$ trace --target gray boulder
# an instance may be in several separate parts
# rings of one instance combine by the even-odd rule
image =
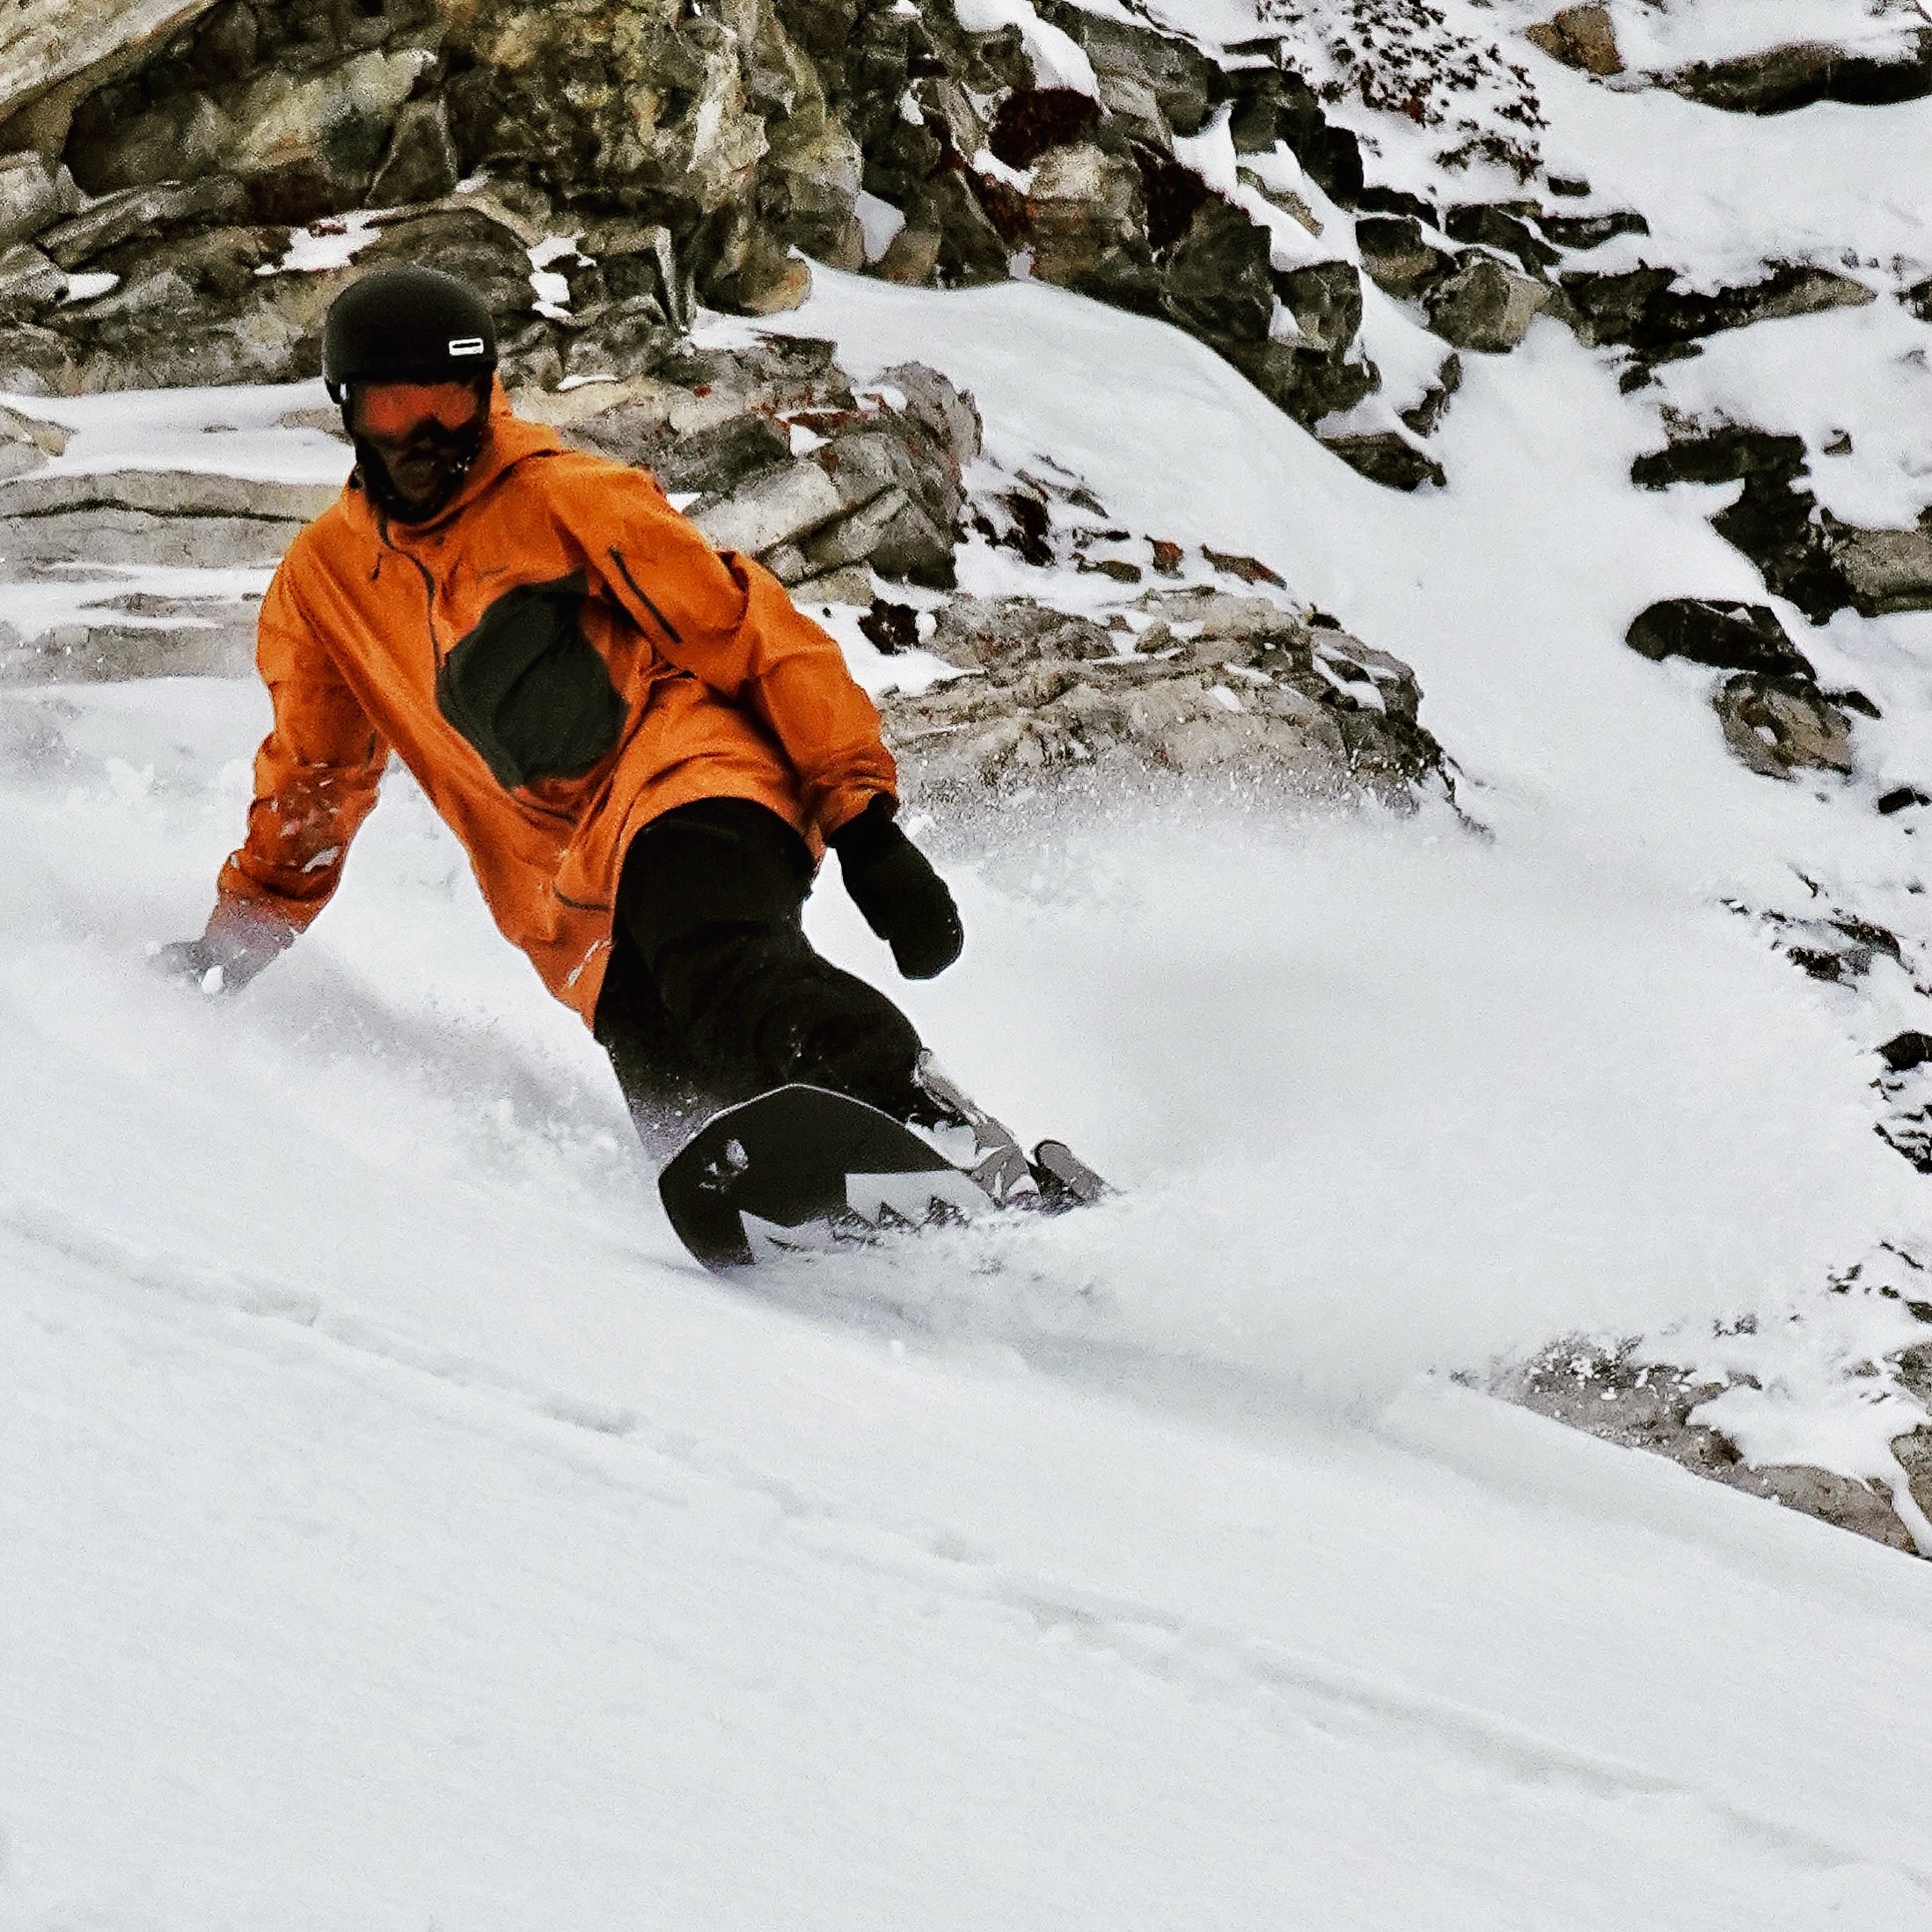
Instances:
[[[10,407],[0,406],[0,480],[16,477],[41,466],[65,447],[69,434],[61,426],[33,419]]]
[[[360,252],[356,262],[361,270],[392,263],[426,265],[463,277],[479,291],[496,318],[500,333],[510,333],[532,315],[535,297],[530,282],[531,266],[524,238],[504,219],[503,211],[471,203],[408,213],[384,228],[380,240]]]
[[[1101,104],[1138,136],[1164,146],[1174,132],[1190,136],[1199,132],[1226,86],[1225,77],[1211,61],[1186,40],[1123,19],[1106,18],[1064,0],[1045,0],[1041,15],[1075,40],[1092,62],[1100,85]]]
[[[1766,606],[1717,600],[1674,598],[1650,605],[1633,620],[1625,640],[1631,648],[1657,662],[1671,657],[1735,672],[1713,696],[1727,745],[1747,768],[1762,775],[1786,778],[1806,769],[1850,773],[1854,764],[1850,709],[1877,712],[1858,692],[1821,692],[1811,665],[1789,638],[1775,612]]]
[[[691,514],[697,525],[716,548],[757,556],[809,534],[860,506],[867,497],[843,490],[822,464],[803,460],[759,472],[723,497],[696,506]]]
[[[972,395],[957,388],[948,377],[926,364],[909,362],[889,366],[880,374],[875,387],[880,392],[895,392],[902,402],[890,403],[923,430],[948,461],[952,479],[957,485],[962,470],[981,454],[984,427]]]
[[[462,175],[461,161],[450,130],[445,106],[440,98],[407,101],[398,113],[385,152],[368,190],[368,201],[378,208],[436,201],[453,194]]]
[[[741,350],[680,352],[662,357],[650,374],[553,394],[517,392],[518,408],[557,426],[573,440],[654,470],[667,489],[701,493],[693,518],[717,545],[758,557],[787,584],[803,586],[838,574],[840,597],[868,604],[873,593],[861,565],[891,579],[948,588],[953,581],[952,556],[964,507],[963,471],[978,453],[982,429],[971,399],[936,371],[914,362],[886,370],[862,402],[832,361],[830,343],[777,336]],[[814,446],[793,455],[792,426],[809,433]]]
[[[1494,257],[1475,254],[1465,258],[1464,265],[1430,292],[1425,301],[1431,329],[1457,348],[1483,353],[1506,353],[1519,346],[1534,318],[1548,305],[1553,293],[1548,284],[1510,269]]]
[[[29,323],[8,325],[0,320],[0,388],[19,395],[71,394],[79,389],[78,372],[73,348],[67,338],[49,329]]]
[[[84,474],[35,472],[0,480],[0,561],[12,567],[45,567],[76,563],[222,569],[275,565],[299,529],[335,499],[338,489],[176,472],[141,471]]]
[[[0,319],[18,320],[32,317],[58,303],[68,290],[68,275],[42,252],[27,243],[16,243],[0,251]]]
[[[1340,260],[1319,263],[1275,275],[1275,288],[1297,324],[1301,348],[1326,356],[1340,359],[1350,349],[1360,330],[1364,306],[1359,278],[1350,264]]]
[[[1914,528],[1872,529],[1852,526],[1827,516],[1825,524],[1831,559],[1848,586],[1853,607],[1865,617],[1932,609],[1932,509],[1926,510]]]
[[[1188,331],[1204,337],[1260,342],[1268,339],[1273,318],[1276,294],[1268,231],[1241,210],[1219,196],[1212,196],[1197,212],[1186,235],[1171,252],[1166,267],[1164,307]]]
[[[44,231],[38,244],[61,267],[71,270],[91,264],[96,257],[132,238],[163,237],[178,230],[234,222],[247,213],[247,194],[240,183],[225,176],[211,176],[194,182],[172,182],[155,187],[129,189],[109,194],[81,212]]]
[[[1140,175],[1131,160],[1090,143],[1050,150],[1037,162],[1027,199],[1033,249],[1033,274],[1041,280],[1103,297],[1131,281],[1152,282],[1152,254],[1145,236],[1145,214]]]
[[[1774,263],[1758,282],[1709,292],[1677,289],[1674,270],[1647,266],[1612,275],[1578,270],[1559,278],[1579,334],[1589,343],[1625,343],[1644,355],[1665,356],[1708,335],[1761,322],[1866,304],[1877,299],[1870,289],[1849,277],[1811,264]]]
[[[1365,478],[1391,488],[1410,493],[1426,485],[1438,488],[1446,485],[1446,473],[1439,464],[1399,432],[1392,431],[1323,435],[1322,445]]]
[[[1850,719],[1842,708],[1807,682],[1743,672],[1729,679],[1713,699],[1728,747],[1748,769],[1765,776],[1787,779],[1804,771],[1827,771],[1848,776],[1854,767]]]
[[[915,286],[933,282],[955,288],[992,284],[1008,279],[1015,245],[1002,235],[962,172],[947,170],[916,188],[907,201],[907,226],[889,247],[878,270],[887,279]]]
[[[69,197],[59,177],[64,171],[50,166],[37,152],[28,152],[0,155],[0,243],[11,243],[35,237],[65,209]]]
[[[1825,100],[1862,106],[1892,105],[1932,95],[1932,29],[1918,28],[1898,54],[1873,55],[1814,41],[1782,45],[1755,55],[1721,62],[1694,63],[1680,70],[1649,76],[1652,83],[1701,104],[1725,111],[1765,115],[1782,114]]]
[[[1420,222],[1412,216],[1367,215],[1356,221],[1356,236],[1365,270],[1382,290],[1401,299],[1419,299],[1454,271],[1454,256],[1426,242]]]

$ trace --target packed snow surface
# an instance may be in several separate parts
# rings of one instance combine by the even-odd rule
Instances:
[[[941,980],[896,990],[956,1075],[1029,1138],[1061,1133],[1123,1189],[1103,1207],[717,1283],[670,1235],[598,1050],[491,928],[458,848],[397,774],[318,927],[242,999],[203,1002],[156,979],[146,950],[196,929],[245,813],[264,695],[218,680],[1,692],[0,1332],[11,1387],[0,1438],[0,1928],[1282,1928],[1932,1927],[1932,1734],[1916,1717],[1932,1664],[1926,1565],[1466,1392],[1448,1378],[1570,1332],[1692,1336],[1760,1381],[1721,1398],[1745,1453],[1880,1475],[1885,1431],[1913,1424],[1894,1391],[1845,1399],[1845,1363],[1901,1345],[1821,1284],[1885,1240],[1925,1246],[1924,1185],[1871,1132],[1872,1046],[1924,1002],[1885,962],[1855,995],[1795,973],[1753,913],[1850,902],[1927,941],[1915,838],[1870,801],[1926,770],[1932,618],[1842,619],[1801,639],[1822,676],[1873,696],[1854,779],[1779,787],[1736,766],[1705,702],[1711,674],[1638,661],[1620,641],[1634,611],[1661,595],[1762,596],[1752,569],[1708,529],[1713,492],[1632,493],[1629,460],[1662,440],[1658,410],[1748,399],[1855,446],[1821,494],[1904,520],[1923,463],[1922,362],[1891,304],[1745,331],[1637,397],[1551,324],[1506,362],[1476,357],[1436,443],[1451,487],[1405,499],[1364,482],[1173,331],[1030,285],[933,296],[825,273],[791,327],[832,336],[860,378],[916,355],[975,390],[994,468],[1052,462],[1139,532],[1253,553],[1421,676],[1427,721],[1459,761],[1461,813],[1325,815],[1207,787],[918,824],[961,895],[970,948]],[[1709,139],[1810,160],[1759,211],[1660,181],[1680,103],[1548,82],[1553,133],[1673,233],[1748,254],[1807,195],[1875,257],[1903,204],[1828,194],[1921,129],[1917,110],[1731,123]],[[282,420],[313,390],[35,404],[78,428],[67,467],[200,467],[311,481],[340,472],[340,446]],[[830,880],[808,919],[833,957],[887,977],[886,955]],[[1677,8],[1679,59],[1728,50],[1710,8]],[[1010,559],[974,548],[968,588],[1010,588]],[[1237,38],[1254,10],[1216,0],[1196,26]],[[902,662],[853,649],[875,689]]]

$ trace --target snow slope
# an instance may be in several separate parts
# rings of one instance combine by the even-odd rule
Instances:
[[[18,860],[2,880],[1,1311],[16,1393],[4,1431],[0,1925],[22,1926],[1041,1925],[1636,1926],[1662,1894],[1686,1925],[1932,1922],[1932,1849],[1916,1799],[1932,1740],[1902,1723],[1927,1665],[1921,1566],[1415,1375],[1584,1320],[1634,1323],[1800,1289],[1904,1168],[1872,1141],[1815,993],[1735,923],[1683,908],[1662,887],[1435,826],[1267,819],[1230,809],[1029,828],[954,857],[974,949],[914,1003],[959,1069],[1031,1131],[1063,1126],[1131,1191],[1082,1218],[725,1289],[683,1263],[655,1207],[596,1050],[490,931],[457,852],[407,783],[392,780],[336,903],[302,947],[232,1006],[188,1001],[143,970],[143,943],[192,924],[241,812],[262,699],[246,686],[191,683],[7,696],[4,788]],[[814,912],[827,947],[877,971],[877,948],[834,896]],[[1635,1012],[1606,1051],[1600,1013]]]
[[[1765,1401],[1831,1424],[1841,1461],[1870,1451],[1872,1416],[1820,1406],[1858,1360],[1902,1345],[1897,1305],[1821,1294],[1828,1271],[1928,1233],[1923,1184],[1871,1134],[1870,1047],[1924,1004],[1887,966],[1855,994],[1807,981],[1723,900],[1797,911],[1817,889],[1931,942],[1912,836],[1870,800],[1926,772],[1932,618],[1842,619],[1804,646],[1881,702],[1849,782],[1775,787],[1729,760],[1696,672],[1636,660],[1621,628],[1654,596],[1759,594],[1750,568],[1709,531],[1709,492],[1632,493],[1629,458],[1660,440],[1658,404],[1548,325],[1507,362],[1475,358],[1438,443],[1452,486],[1410,500],[1365,484],[1175,333],[1029,285],[937,297],[825,274],[792,327],[833,335],[860,376],[916,354],[976,390],[996,466],[1050,457],[1140,531],[1257,553],[1365,638],[1414,662],[1473,820],[1306,816],[1255,798],[1157,794],[1098,813],[1036,801],[923,830],[960,889],[971,941],[958,969],[904,997],[957,1074],[1028,1135],[1061,1131],[1126,1189],[1102,1209],[721,1285],[685,1263],[661,1218],[601,1056],[491,929],[457,847],[396,776],[317,929],[242,999],[200,1003],[146,971],[144,948],[194,929],[243,816],[262,695],[219,681],[0,692],[0,1928],[1283,1928],[1932,1927],[1928,1566],[1471,1394],[1445,1378],[1578,1328],[1624,1335],[1754,1316]],[[1890,502],[1913,465],[1910,345],[1888,311],[1761,326],[1664,377],[1860,421],[1848,479]],[[65,461],[193,463],[209,398],[99,410]],[[251,474],[304,473],[327,452],[276,423],[288,394],[223,402]],[[876,975],[884,955],[831,884],[809,915],[829,952]],[[1581,106],[1557,128],[1599,173],[1651,135],[1592,133]]]
[[[1243,1230],[1126,1267],[1160,1239],[1155,1123],[1126,1109],[1103,1151],[1142,1166],[1145,1193],[1092,1223],[1081,1257],[1112,1256],[1078,1321],[1056,1240],[919,1256],[889,1274],[726,1289],[681,1263],[640,1179],[592,1050],[488,938],[449,845],[405,787],[384,802],[339,903],[302,949],[232,1007],[185,1002],[142,972],[135,935],[161,920],[242,795],[221,750],[259,722],[252,693],[189,685],[108,693],[57,721],[73,760],[11,790],[45,871],[7,887],[0,1015],[8,1056],[0,1308],[15,1392],[4,1427],[0,1922],[11,1926],[1638,1926],[1663,1897],[1686,1926],[1932,1923],[1932,1841],[1918,1802],[1932,1740],[1902,1719],[1929,1664],[1922,1566],[1445,1387],[1361,1411],[1397,1364],[1372,1357],[1350,1386],[1346,1337],[1306,1337],[1357,1415],[1302,1387],[1256,1321],[1324,1284],[1297,1270],[1293,1153],[1280,1153],[1247,1211],[1280,1246],[1272,1293],[1241,1299]],[[997,950],[1079,913],[1006,908],[982,880],[968,913]],[[1052,1072],[1078,1066],[1069,1026],[1036,1021],[1027,1046]],[[1111,1032],[1130,1093],[1160,1076],[1142,1034]],[[1239,1120],[1243,1135],[1311,1130],[1294,1097]],[[1136,933],[1144,972],[1175,942],[1160,921]]]

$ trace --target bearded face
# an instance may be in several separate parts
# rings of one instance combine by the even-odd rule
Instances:
[[[344,419],[355,446],[365,485],[377,502],[398,523],[422,522],[435,516],[451,500],[481,450],[488,428],[488,397],[487,383],[458,381],[421,383],[369,381],[352,384]]]

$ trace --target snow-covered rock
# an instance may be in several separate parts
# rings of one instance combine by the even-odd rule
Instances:
[[[1418,720],[1420,695],[1409,668],[1332,627],[1322,627],[1266,598],[1234,596],[1207,587],[1146,591],[1112,612],[1114,629],[1022,599],[950,598],[925,648],[963,675],[884,701],[889,739],[904,764],[918,799],[970,803],[1018,787],[1069,786],[1102,796],[1164,777],[1258,784],[1311,801],[1350,801],[1365,796],[1407,807],[1423,787],[1443,797],[1452,791],[1441,750]]]

